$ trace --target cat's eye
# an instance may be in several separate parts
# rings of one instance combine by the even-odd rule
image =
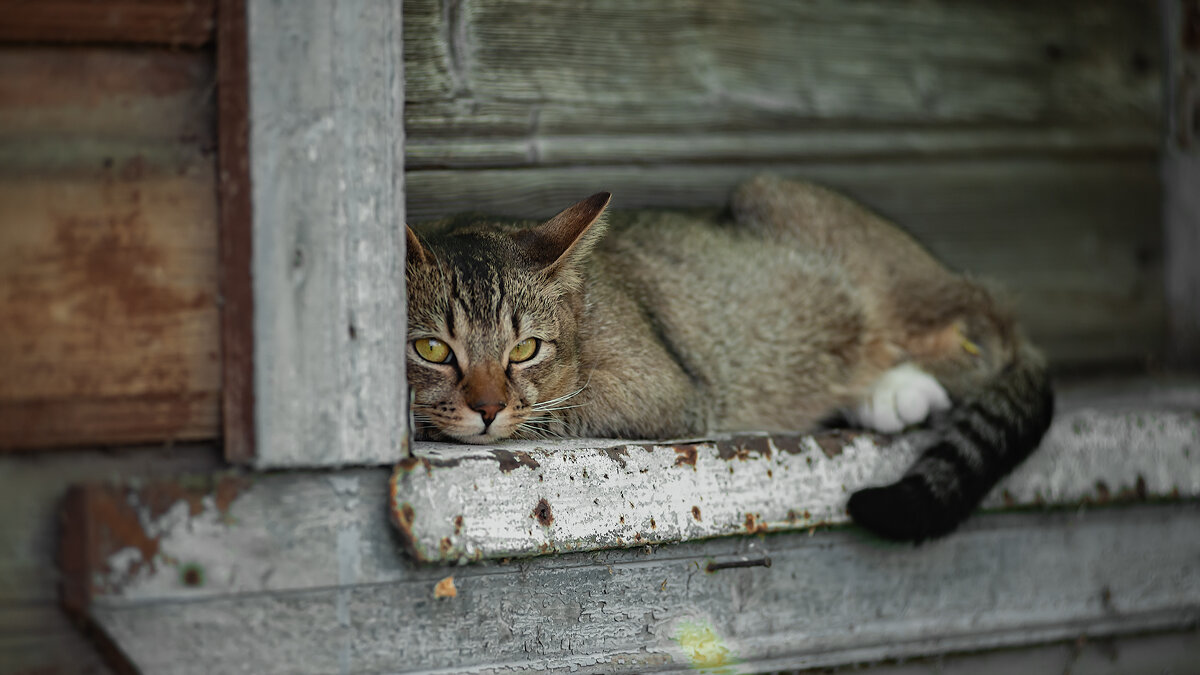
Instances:
[[[449,361],[452,355],[452,352],[447,344],[439,340],[430,338],[416,340],[413,344],[419,356],[427,361],[435,363],[445,363]]]
[[[511,351],[509,357],[510,362],[517,363],[527,361],[537,353],[540,341],[535,338],[528,338],[518,343]]]

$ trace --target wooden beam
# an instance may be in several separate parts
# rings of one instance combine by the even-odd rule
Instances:
[[[254,310],[251,266],[253,246],[249,143],[249,92],[247,52],[246,9],[244,0],[220,0],[218,7],[217,76],[217,119],[220,210],[220,246],[222,389],[222,434],[226,458],[233,463],[252,463],[255,453],[253,335]]]
[[[0,12],[5,18],[0,24],[0,42],[41,43],[109,43],[170,46],[175,47],[200,47],[213,39],[215,0],[0,0]]]
[[[443,669],[459,672],[672,672],[722,654],[756,671],[825,666],[1186,627],[1200,619],[1200,539],[1190,535],[1200,524],[1200,469],[1194,450],[1200,387],[1193,381],[1069,391],[1045,447],[995,491],[989,508],[1020,512],[978,514],[951,536],[916,547],[886,544],[842,524],[846,490],[894,477],[906,460],[901,445],[885,450],[856,439],[825,437],[797,455],[773,449],[793,439],[596,452],[579,443],[522,454],[510,443],[455,462],[442,451],[404,463],[398,475],[414,513],[395,518],[410,528],[398,536],[382,503],[390,500],[387,469],[211,475],[125,485],[93,484],[78,488],[75,532],[64,545],[80,562],[66,580],[73,606],[95,620],[144,672],[174,664],[182,673],[241,668],[258,672],[410,672]],[[403,552],[444,534],[452,552],[462,542],[492,542],[494,555],[541,552],[537,537],[511,537],[509,518],[550,537],[548,550],[589,552],[449,567],[421,564]],[[680,477],[729,475],[747,479],[731,492],[697,479],[686,497],[704,499],[699,530],[691,510],[673,513]],[[553,503],[544,515],[521,497],[535,489]],[[755,513],[755,536],[700,538],[746,531],[745,511]],[[793,521],[756,503],[763,500],[800,511]],[[621,526],[644,540],[621,543],[613,535]],[[802,461],[796,468],[772,462],[784,454]],[[615,489],[635,505],[609,503]]]
[[[750,673],[836,666],[1193,627],[1200,616],[1200,512],[1195,503],[982,516],[955,535],[922,547],[880,545],[856,530],[778,535],[458,567],[416,567],[398,555],[376,514],[383,487],[379,471],[349,471],[341,495],[325,497],[308,522],[279,519],[281,498],[295,510],[310,498],[332,494],[329,479],[261,481],[229,508],[230,528],[242,534],[220,548],[236,567],[237,584],[259,589],[242,593],[223,591],[233,565],[192,565],[199,548],[169,548],[180,553],[180,568],[141,568],[147,583],[96,599],[90,612],[142,672],[683,673],[734,666]],[[220,527],[215,512],[188,521],[200,532]],[[111,559],[118,571],[135,558],[125,554]]]
[[[403,111],[404,98],[400,0],[349,2],[248,0],[249,144],[252,223],[255,445],[254,462],[258,467],[382,463],[398,460],[407,453],[405,354]]]

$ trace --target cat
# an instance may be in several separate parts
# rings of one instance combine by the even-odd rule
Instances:
[[[859,426],[890,433],[924,422],[932,424],[927,447],[898,483],[854,492],[846,508],[856,522],[884,538],[917,541],[947,534],[967,517],[989,490],[1038,445],[1053,415],[1053,398],[1044,358],[1018,331],[1011,313],[978,283],[948,270],[901,230],[843,195],[807,182],[760,175],[737,188],[729,210],[606,212],[611,195],[599,192],[539,224],[463,216],[429,224],[420,234],[407,227],[408,373],[417,438],[486,444],[506,438],[583,437],[666,439],[742,430],[810,430],[839,415]]]

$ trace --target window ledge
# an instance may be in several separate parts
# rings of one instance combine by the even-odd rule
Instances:
[[[663,443],[602,439],[547,442],[508,442],[488,447],[418,442],[413,457],[399,464],[391,483],[391,508],[409,554],[424,562],[459,562],[672,543],[736,534],[806,530],[850,522],[844,508],[849,493],[861,487],[892,482],[914,461],[919,433],[893,437],[853,431],[835,431],[815,435],[741,434]],[[1157,382],[1137,385],[1099,384],[1066,389],[1060,397],[1060,411],[1039,450],[985,498],[984,510],[1200,496],[1200,387]]]

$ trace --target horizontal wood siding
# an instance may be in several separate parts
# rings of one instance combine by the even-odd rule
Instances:
[[[466,210],[525,216],[545,216],[596,190],[613,191],[615,208],[721,206],[736,183],[762,170],[809,178],[843,189],[906,226],[951,266],[998,280],[1009,288],[1030,331],[1060,366],[1145,363],[1161,355],[1165,326],[1162,277],[1161,190],[1155,158],[1159,144],[1161,59],[1154,6],[1130,0],[1052,3],[868,2],[682,2],[649,4],[626,0],[573,4],[541,0],[409,0],[405,3],[406,147],[409,219],[418,221]]]
[[[60,42],[159,44],[174,46],[198,46],[209,42],[213,37],[215,0],[0,0],[0,14],[5,18],[0,23],[0,41],[49,43]]]
[[[213,160],[211,59],[206,53],[151,50],[70,49],[7,47],[0,50],[0,318],[0,449],[86,443],[108,444],[216,437],[218,429],[219,363],[215,170]]]

